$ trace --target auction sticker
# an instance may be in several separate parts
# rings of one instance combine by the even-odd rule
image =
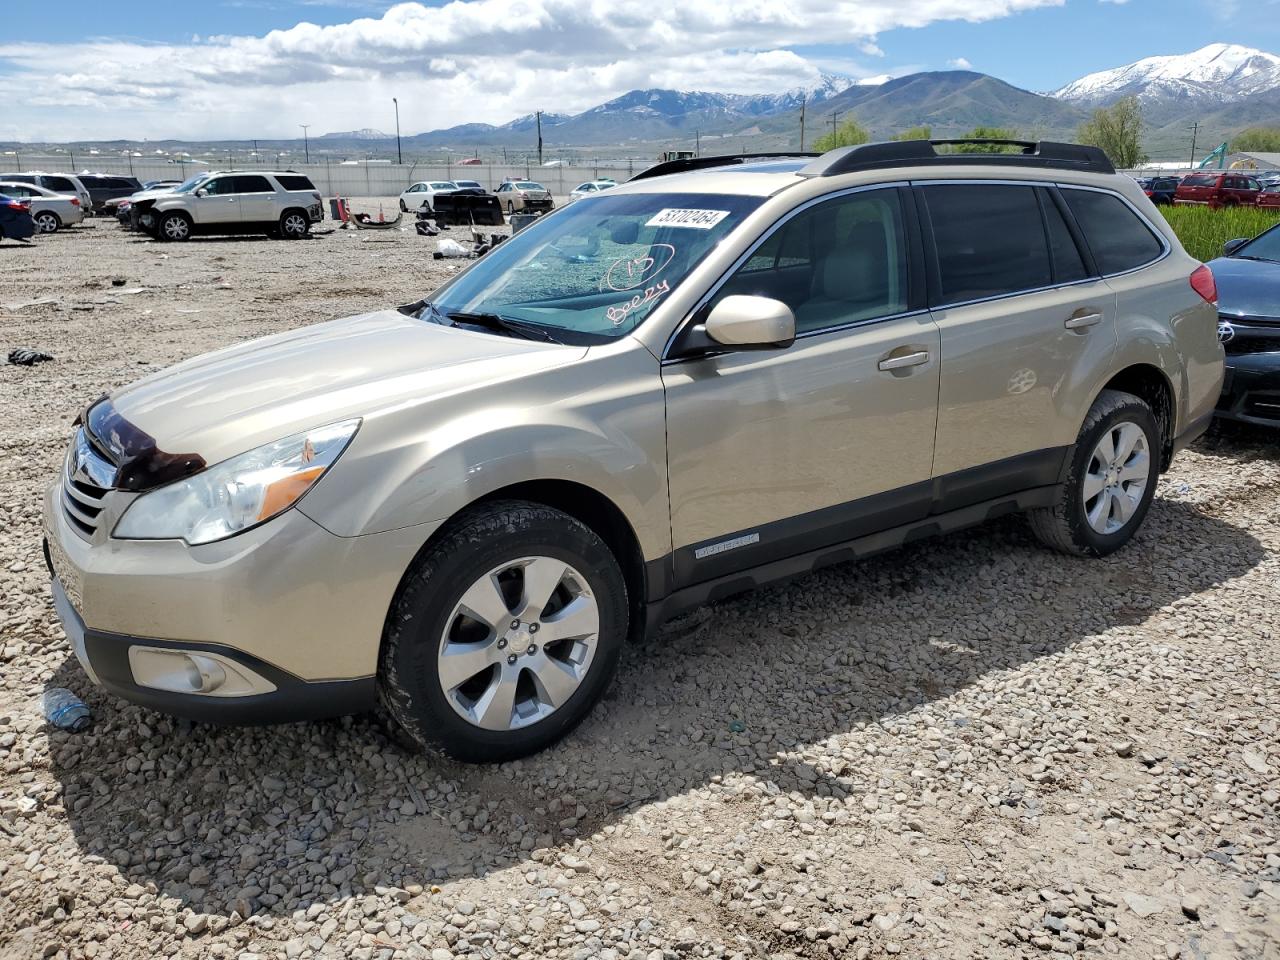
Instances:
[[[647,222],[645,226],[666,227],[677,227],[709,230],[729,215],[729,211],[720,210],[671,208],[663,208]]]

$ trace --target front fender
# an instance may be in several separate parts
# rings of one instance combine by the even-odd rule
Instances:
[[[501,383],[483,386],[434,402],[430,401],[366,418],[354,442],[332,470],[298,505],[309,517],[339,536],[357,536],[447,519],[474,502],[508,486],[529,481],[569,481],[589,487],[609,499],[629,520],[647,560],[670,552],[663,392],[655,360],[634,340],[626,347],[593,348],[581,362]]]

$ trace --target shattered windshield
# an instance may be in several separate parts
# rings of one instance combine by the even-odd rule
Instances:
[[[513,236],[430,298],[438,314],[492,314],[522,323],[541,325],[563,342],[582,343],[604,342],[632,332],[685,278],[696,265],[764,200],[760,197],[713,194],[612,193],[582,199]]]

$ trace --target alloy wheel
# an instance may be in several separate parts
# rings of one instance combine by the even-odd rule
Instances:
[[[165,219],[162,225],[163,230],[166,237],[171,240],[185,240],[188,236],[190,231],[190,227],[185,218],[178,216],[170,216]]]
[[[58,219],[52,213],[46,212],[42,212],[35,217],[36,225],[40,232],[49,233],[55,232],[58,228]]]
[[[1140,505],[1149,482],[1151,455],[1146,432],[1134,422],[1124,421],[1110,426],[1100,438],[1091,455],[1082,486],[1082,496],[1086,517],[1091,528],[1099,534],[1108,535],[1115,534],[1127,525]]]
[[[297,238],[303,237],[307,230],[307,223],[301,214],[291,214],[285,218],[283,226],[284,232],[288,235]]]
[[[441,688],[452,709],[472,725],[491,731],[508,731],[528,726],[550,716],[572,697],[588,674],[597,646],[600,627],[600,609],[584,575],[565,562],[542,555],[517,559],[490,570],[467,589],[448,618],[438,649],[437,671]]]

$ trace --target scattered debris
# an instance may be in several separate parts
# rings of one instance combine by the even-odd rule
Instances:
[[[112,286],[119,287],[123,287],[127,283],[127,279],[122,277],[112,278],[111,282]]]
[[[4,304],[5,309],[11,311],[17,311],[27,307],[48,304],[53,304],[59,302],[59,298],[52,296],[47,296],[31,300],[12,303]]]
[[[17,365],[30,366],[40,362],[50,361],[54,359],[52,355],[29,348],[19,347],[10,351],[7,358],[9,364]]]
[[[471,254],[463,245],[456,241],[449,238],[445,238],[438,241],[437,249],[433,256],[434,259],[451,258],[463,258],[467,257]]]

